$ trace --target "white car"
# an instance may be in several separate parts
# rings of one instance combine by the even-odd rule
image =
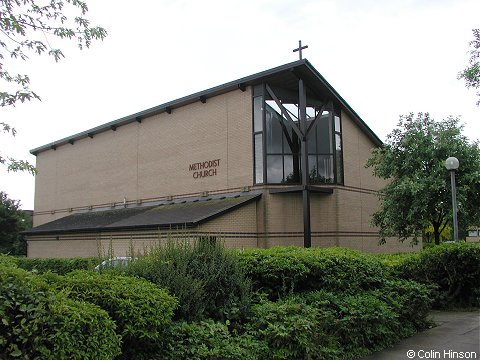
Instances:
[[[114,257],[109,259],[105,260],[94,268],[95,271],[100,271],[100,270],[112,267],[121,266],[126,266],[134,259],[131,257]]]

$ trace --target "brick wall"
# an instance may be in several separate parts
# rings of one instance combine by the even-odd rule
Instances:
[[[70,214],[68,209],[122,202],[125,197],[128,201],[204,191],[244,187],[252,184],[253,157],[252,153],[251,92],[238,90],[208,99],[205,104],[198,102],[176,109],[170,114],[164,113],[143,119],[141,123],[134,122],[94,136],[76,141],[73,145],[68,144],[38,154],[35,199],[34,227]],[[194,179],[190,164],[219,159],[215,176]]]

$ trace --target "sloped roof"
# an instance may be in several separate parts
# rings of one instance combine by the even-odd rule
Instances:
[[[99,211],[91,211],[83,213],[76,213],[53,221],[25,231],[23,234],[28,235],[58,234],[63,233],[107,231],[146,228],[166,228],[178,226],[189,227],[197,225],[247,204],[258,199],[261,194],[243,195],[238,195],[228,198],[224,197],[215,199],[208,198],[204,200],[151,206]]]
[[[209,98],[229,92],[238,89],[244,90],[246,86],[251,86],[259,84],[266,81],[270,84],[287,88],[295,89],[298,83],[298,78],[301,77],[306,83],[311,94],[321,99],[326,98],[332,98],[334,102],[344,110],[367,136],[378,146],[383,143],[377,136],[349,105],[326,80],[306,59],[297,61],[255,74],[199,92],[174,100],[140,112],[115,120],[85,131],[39,147],[29,151],[35,156],[40,152],[49,150],[69,143],[73,143],[77,140],[92,136],[105,131],[114,130],[118,127],[133,122],[161,113],[174,111],[174,109],[199,101],[206,102]]]

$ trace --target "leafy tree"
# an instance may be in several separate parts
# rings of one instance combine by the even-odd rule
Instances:
[[[54,0],[48,1],[26,0],[0,0],[0,107],[13,106],[18,102],[22,103],[34,99],[40,100],[40,96],[30,89],[30,77],[24,74],[11,73],[5,66],[5,55],[9,54],[11,58],[25,61],[29,59],[29,55],[34,54],[40,55],[46,53],[57,61],[64,57],[63,52],[58,48],[51,46],[56,39],[76,39],[79,48],[90,47],[92,40],[103,40],[107,34],[106,30],[101,27],[92,27],[89,20],[85,18],[88,8],[86,3],[80,0]],[[27,171],[34,174],[36,169],[26,161],[3,156],[0,152],[0,163],[6,166],[9,171]],[[7,133],[15,136],[16,131],[11,125],[0,120],[0,132]]]
[[[373,175],[390,181],[380,192],[380,210],[373,214],[372,224],[380,228],[381,242],[385,242],[386,237],[398,236],[401,241],[411,237],[414,242],[425,227],[432,226],[436,245],[440,243],[440,235],[452,219],[450,175],[444,165],[446,159],[451,156],[458,157],[460,164],[456,174],[459,227],[480,223],[480,150],[478,142],[470,143],[462,133],[463,126],[459,124],[459,119],[450,117],[438,123],[427,114],[419,113],[416,118],[412,114],[401,116],[397,127],[388,135],[386,143],[381,147],[374,150],[366,165],[373,168]]]
[[[0,253],[9,253],[15,255],[26,255],[26,244],[20,232],[30,228],[32,224],[31,215],[28,213],[19,209],[20,203],[16,200],[9,199],[6,193],[0,190]]]
[[[464,79],[466,83],[467,88],[471,88],[480,89],[480,29],[473,29],[474,39],[469,43],[473,48],[470,52],[471,57],[470,58],[468,67],[458,74],[458,79]],[[480,99],[477,102],[477,106],[480,106]],[[480,91],[476,93],[480,97]]]

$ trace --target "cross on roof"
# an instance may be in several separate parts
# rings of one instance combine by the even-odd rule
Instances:
[[[308,45],[302,47],[302,43],[300,39],[299,41],[299,47],[293,50],[293,52],[297,52],[298,50],[299,54],[299,58],[301,61],[302,57],[302,51],[303,49],[307,49],[308,47]]]

